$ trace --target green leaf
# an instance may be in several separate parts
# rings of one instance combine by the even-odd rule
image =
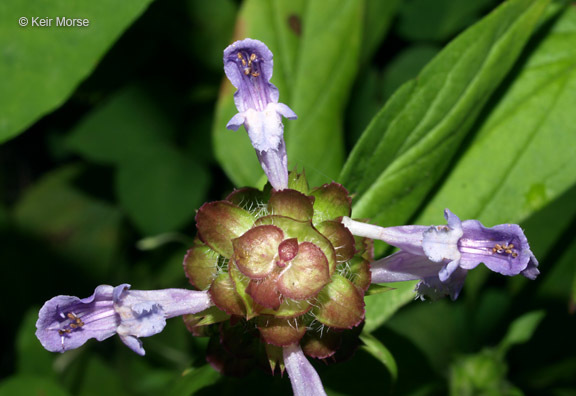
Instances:
[[[106,273],[116,252],[119,238],[119,225],[121,216],[118,210],[104,203],[85,194],[74,187],[73,182],[81,176],[81,166],[68,166],[50,172],[27,190],[24,196],[18,203],[14,209],[14,219],[17,226],[26,231],[41,237],[56,250],[65,253],[80,263],[92,274],[101,275]]]
[[[495,351],[490,349],[485,349],[476,354],[459,357],[451,366],[450,371],[450,396],[524,396],[523,392],[510,383],[506,378],[508,371],[507,365]]]
[[[3,204],[0,204],[0,230],[6,227],[8,223],[8,214],[6,209]]]
[[[563,241],[561,245],[551,245],[561,236],[572,235],[571,230],[558,223],[568,220],[572,220],[575,216],[568,216],[564,217],[564,212],[556,216],[549,219],[550,224],[546,227],[540,229],[543,237],[536,239],[537,241],[545,238],[545,242],[548,242],[549,234],[557,237],[546,246],[547,248],[560,247],[560,252],[561,256],[556,260],[547,260],[544,262],[552,262],[554,266],[546,267],[546,271],[542,273],[538,288],[538,295],[547,299],[557,299],[563,302],[576,301],[573,296],[574,290],[574,283],[576,280],[576,267],[574,264],[576,261],[576,238],[569,241]],[[574,192],[569,203],[571,211],[576,211],[574,204],[576,198]],[[529,235],[529,239],[532,249],[533,240]],[[537,257],[542,257],[536,253]]]
[[[356,73],[360,54],[363,2],[356,0],[309,1],[303,21],[304,28],[299,51],[291,105],[300,119],[287,125],[286,130],[289,166],[305,169],[308,180],[312,186],[334,180],[340,171],[344,160],[344,148],[342,127],[344,110],[350,89]]]
[[[205,387],[216,383],[220,378],[220,374],[209,365],[205,365],[199,368],[192,368],[185,371],[182,375],[173,385],[168,394],[170,396],[186,396],[191,395]]]
[[[408,339],[422,351],[433,368],[440,372],[444,372],[456,352],[462,349],[470,340],[462,334],[466,334],[466,312],[463,305],[454,303],[446,300],[442,300],[432,303],[416,303],[397,313],[386,323],[386,327]]]
[[[98,396],[102,395],[113,396],[121,396],[127,394],[123,388],[123,383],[121,375],[100,358],[96,354],[88,358],[82,377],[82,381],[76,393],[79,396]]]
[[[186,4],[190,13],[190,24],[193,28],[190,32],[190,37],[194,59],[203,63],[211,69],[220,71],[222,67],[222,52],[233,32],[235,19],[237,10],[237,4],[232,0],[188,0]]]
[[[363,347],[365,350],[377,359],[386,367],[394,382],[397,378],[398,374],[398,370],[396,362],[391,352],[376,338],[369,333],[363,332],[360,336],[360,338],[365,345]]]
[[[503,222],[520,222],[558,197],[576,183],[576,172],[566,171],[576,168],[576,120],[573,110],[576,100],[576,11],[573,7],[568,9],[542,42],[534,43],[538,46],[483,125],[469,149],[460,160],[432,201],[427,206],[421,218],[429,219],[447,207],[463,218],[477,218],[488,224]]]
[[[576,313],[576,274],[574,274],[572,278],[572,283],[570,297],[570,312],[574,313],[575,311]]]
[[[3,80],[0,95],[0,143],[22,132],[39,118],[60,106],[71,95],[78,84],[92,72],[103,55],[122,33],[146,8],[151,0],[138,0],[118,3],[114,0],[104,0],[96,2],[88,0],[79,0],[72,3],[62,0],[53,0],[38,2],[23,2],[19,0],[5,0],[0,3],[0,74]],[[75,18],[89,19],[89,27],[56,27],[56,18],[64,16]],[[33,17],[53,19],[51,27],[32,26]],[[27,17],[29,21],[28,27],[20,27],[18,22],[20,17]]]
[[[145,235],[152,235],[179,229],[191,220],[195,212],[202,204],[208,185],[208,175],[206,170],[187,157],[174,150],[159,151],[152,157],[143,156],[119,167],[116,182],[116,187],[120,202],[132,220]]]
[[[414,45],[401,50],[382,70],[370,65],[362,66],[362,75],[358,77],[351,95],[354,99],[348,104],[346,130],[348,143],[357,141],[374,116],[382,107],[388,98],[403,84],[409,80],[416,77],[422,68],[440,51],[439,47],[428,45]],[[381,1],[377,4],[389,4]],[[371,12],[367,9],[366,13]]]
[[[365,8],[363,18],[363,28],[361,54],[361,59],[360,63],[363,65],[370,61],[370,59],[386,35],[401,3],[401,0],[389,0],[385,1],[377,0],[365,0]]]
[[[126,212],[143,234],[150,235],[176,230],[186,224],[192,217],[203,201],[208,185],[208,175],[206,169],[174,148],[171,139],[175,134],[174,127],[156,99],[142,88],[137,86],[130,86],[121,90],[111,97],[108,102],[88,114],[67,138],[67,147],[93,161],[117,166],[116,187],[119,199]]]
[[[545,311],[534,311],[523,315],[512,322],[506,335],[499,345],[499,353],[505,354],[511,346],[529,341],[533,334],[545,315]]]
[[[383,323],[387,321],[397,310],[411,300],[415,298],[416,294],[414,290],[416,282],[402,282],[388,285],[395,289],[387,293],[377,294],[368,296],[365,300],[366,321],[364,331],[371,332],[377,328]]]
[[[248,0],[244,4],[237,22],[237,38],[249,37],[261,40],[274,52],[274,74],[272,81],[280,91],[280,102],[288,104],[298,115],[298,121],[285,121],[285,137],[288,149],[289,167],[305,167],[311,185],[316,185],[334,178],[340,170],[343,158],[342,118],[347,95],[355,74],[360,51],[361,21],[363,2],[354,0],[333,0],[321,2]],[[216,156],[228,175],[236,185],[248,185],[255,186],[263,174],[245,131],[232,132],[225,129],[226,122],[236,113],[232,98],[234,88],[226,81],[221,92],[213,131]]]
[[[512,322],[507,334],[497,348],[486,348],[478,353],[459,357],[451,366],[450,375],[450,395],[456,396],[463,395],[488,395],[520,396],[524,394],[506,379],[508,368],[504,360],[505,353],[513,345],[526,342],[531,338],[536,328],[545,315],[544,311],[535,311],[524,315]],[[542,378],[540,370],[537,377]]]
[[[352,152],[339,179],[353,193],[359,194],[353,212],[356,217],[367,217],[381,225],[402,224],[411,216],[449,164],[484,104],[511,68],[539,19],[548,1],[544,0],[517,0],[504,3],[495,11],[451,42],[422,72],[417,79],[405,84],[374,119]]]
[[[375,67],[367,64],[364,68],[362,78],[356,80],[354,88],[350,95],[355,99],[350,102],[347,112],[346,132],[348,144],[353,144],[358,140],[369,123],[385,102],[382,96],[381,81],[380,71]]]
[[[573,385],[574,374],[576,371],[576,357],[567,352],[566,356],[559,356],[552,361],[547,361],[546,364],[533,365],[532,369],[523,373],[523,376],[530,379],[529,381],[531,390],[541,390],[540,394],[555,388],[554,396],[576,396],[576,389]]]
[[[49,377],[53,375],[53,371],[52,366],[54,358],[54,354],[49,352],[43,348],[35,334],[36,329],[35,324],[38,319],[39,307],[34,307],[27,312],[18,330],[18,334],[16,340],[17,362],[17,370],[18,374],[36,375]]]
[[[125,391],[124,395],[133,395],[150,396],[154,395],[165,394],[168,387],[179,377],[179,373],[174,369],[174,365],[179,364],[179,362],[175,364],[171,358],[173,356],[168,353],[160,356],[167,361],[171,361],[171,364],[160,367],[156,362],[150,361],[153,359],[135,359],[130,355],[131,351],[126,351],[125,356],[119,368],[125,389],[129,389],[131,392]],[[159,355],[156,351],[150,351],[154,356]],[[148,344],[148,338],[145,342]],[[147,353],[149,348],[147,344]]]
[[[384,72],[383,79],[383,91],[386,98],[390,97],[401,85],[417,76],[421,70],[439,51],[438,47],[430,45],[415,45],[406,48],[397,55],[387,66]]]
[[[379,284],[371,284],[368,289],[365,293],[366,296],[370,296],[379,294],[390,291],[396,290],[395,288],[381,285]]]
[[[530,243],[530,247],[537,258],[542,258],[553,251],[554,245],[558,239],[570,231],[571,222],[576,219],[576,205],[573,204],[576,202],[576,184],[566,192],[542,209],[532,214],[529,218],[522,222],[525,233]]]
[[[159,151],[169,147],[170,139],[174,134],[174,127],[165,113],[161,111],[158,101],[142,87],[136,86],[127,86],[111,96],[107,102],[90,112],[70,133],[66,140],[67,147],[92,161],[107,164],[120,164],[133,161],[145,156],[153,156]]]
[[[18,374],[18,375],[7,378],[0,382],[0,396],[22,396],[39,395],[62,396],[68,396],[69,394],[65,389],[52,379],[39,376],[23,375]]]
[[[184,246],[191,246],[193,243],[193,238],[189,236],[182,233],[170,232],[139,239],[135,246],[140,250],[146,251],[147,250],[154,250],[159,248],[167,244],[175,242],[183,245]]]
[[[472,339],[479,340],[484,340],[489,339],[489,336],[503,324],[510,322],[509,314],[512,306],[517,305],[517,300],[511,297],[509,291],[503,288],[490,288],[484,287],[473,294],[472,286],[470,281],[478,271],[470,272],[466,282],[466,297],[465,301],[469,307],[473,307],[474,314],[472,318],[468,321],[470,330],[469,334]],[[482,268],[481,272],[489,272],[488,269]]]
[[[512,345],[528,342],[545,315],[545,311],[533,311],[514,320],[511,324],[505,337],[496,348],[485,348],[477,354],[460,356],[451,364],[450,377],[450,394],[455,396],[464,395],[488,395],[520,396],[524,394],[513,386],[507,379],[508,368],[504,356]],[[540,370],[537,377],[542,378]]]
[[[439,41],[447,39],[477,19],[481,11],[492,5],[496,1],[492,0],[469,0],[465,1],[451,0],[413,0],[404,2],[400,12],[400,18],[398,26],[398,31],[401,36],[406,39],[416,41]]]

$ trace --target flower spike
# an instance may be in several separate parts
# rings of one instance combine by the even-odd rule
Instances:
[[[139,337],[146,337],[162,332],[168,318],[202,311],[213,305],[207,292],[181,289],[169,289],[149,291],[129,290],[131,285],[124,284],[117,286],[101,285],[96,288],[93,295],[83,299],[73,296],[57,296],[46,302],[39,312],[36,335],[45,349],[54,352],[62,352],[80,347],[91,337],[101,341],[117,333],[128,347],[140,355],[146,354]]]
[[[270,82],[273,70],[273,55],[264,43],[253,39],[246,39],[233,43],[224,50],[224,70],[229,80],[238,89],[234,95],[234,101],[239,112],[227,124],[228,129],[235,130],[244,125],[263,169],[273,187],[277,190],[288,188],[288,173],[286,148],[283,136],[283,129],[282,116],[289,119],[297,119],[296,115],[286,104],[278,103],[279,95],[278,89]]]
[[[458,297],[468,271],[483,263],[491,270],[507,276],[522,275],[530,279],[535,279],[539,273],[538,262],[530,249],[527,239],[519,226],[515,224],[503,224],[489,228],[485,227],[477,220],[462,221],[446,208],[445,215],[448,225],[430,227],[414,225],[384,228],[355,221],[346,217],[341,222],[355,235],[381,240],[402,250],[371,264],[372,283],[380,283],[421,279],[416,289],[419,295],[437,298],[447,294],[454,300]]]

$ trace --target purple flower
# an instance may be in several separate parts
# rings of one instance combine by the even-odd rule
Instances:
[[[283,348],[283,357],[285,366],[291,382],[293,391],[295,396],[321,396],[326,394],[319,376],[308,360],[298,344],[293,344]]]
[[[141,355],[145,354],[140,337],[151,336],[162,331],[168,318],[202,311],[213,305],[207,292],[181,289],[169,289],[149,291],[129,290],[130,285],[124,284],[117,286],[101,285],[96,288],[93,295],[83,299],[73,296],[57,296],[46,302],[39,312],[36,335],[45,349],[54,352],[62,352],[79,347],[92,337],[100,341],[106,339],[117,333],[125,344],[135,352]]]
[[[416,288],[419,295],[437,298],[447,294],[456,299],[462,287],[468,271],[483,263],[491,270],[507,276],[522,275],[530,279],[535,279],[539,273],[537,268],[538,263],[531,251],[527,240],[521,228],[515,224],[502,224],[490,228],[484,227],[478,220],[467,220],[463,222],[446,208],[445,215],[448,226],[404,226],[384,228],[354,221],[349,218],[343,218],[343,224],[355,235],[378,239],[402,250],[371,264],[372,283],[380,283],[421,279]]]
[[[296,115],[286,104],[278,103],[279,95],[278,89],[270,82],[273,70],[273,55],[263,42],[251,39],[246,39],[233,43],[224,50],[224,69],[228,78],[238,91],[234,94],[234,101],[239,112],[227,124],[228,129],[237,130],[241,125],[245,126],[252,144],[256,151],[261,165],[271,184],[277,191],[288,187],[288,174],[286,149],[283,134],[282,116],[291,119],[297,119]]]

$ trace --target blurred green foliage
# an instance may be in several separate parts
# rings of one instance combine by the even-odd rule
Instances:
[[[88,114],[77,127],[73,129],[67,138],[67,147],[94,162],[113,165],[116,169],[116,189],[120,203],[130,218],[144,235],[153,235],[178,229],[192,218],[196,209],[201,205],[208,186],[208,176],[206,170],[196,159],[181,152],[171,141],[175,135],[175,128],[167,115],[163,113],[157,101],[151,94],[140,88],[130,86],[117,92],[101,107]],[[190,182],[190,175],[194,175],[194,181]]]
[[[285,122],[290,168],[304,169],[313,185],[336,179],[354,194],[354,215],[382,225],[443,223],[442,211],[446,206],[463,218],[477,218],[486,225],[520,222],[540,263],[542,275],[535,281],[499,277],[480,267],[470,273],[459,301],[413,302],[413,283],[394,284],[367,298],[364,344],[348,362],[316,367],[330,395],[382,394],[405,395],[576,395],[576,264],[576,95],[576,9],[563,1],[529,0],[393,0],[275,0],[193,0],[112,2],[64,1],[25,2],[9,0],[0,3],[0,145],[1,315],[0,395],[233,395],[242,390],[254,395],[290,394],[289,380],[254,372],[245,378],[224,378],[205,362],[206,338],[192,337],[179,319],[172,319],[163,333],[144,340],[148,355],[139,358],[114,338],[59,355],[44,351],[34,335],[38,310],[42,303],[56,294],[89,296],[96,285],[128,282],[138,289],[188,286],[180,263],[194,236],[194,213],[203,202],[222,198],[234,187],[264,184],[263,174],[244,131],[228,132],[224,125],[236,111],[232,102],[233,87],[223,78],[221,52],[232,40],[251,37],[264,41],[274,53],[275,67],[272,81],[280,90],[280,100],[296,111],[299,120]],[[89,18],[90,27],[19,27],[18,17]]]
[[[0,141],[4,141],[20,133],[41,117],[60,106],[72,93],[78,84],[92,72],[97,62],[128,26],[143,12],[151,0],[137,0],[119,5],[113,0],[107,0],[96,3],[85,1],[77,2],[72,5],[67,1],[57,0],[33,3],[14,0],[6,0],[0,6],[0,46],[2,50],[2,62],[0,62],[0,73],[3,77],[2,92],[0,99]],[[73,35],[66,27],[56,27],[55,18],[63,16],[74,18],[84,18],[92,21],[92,25],[84,29],[77,29]],[[53,18],[52,27],[34,26],[33,18]],[[28,25],[23,27],[17,23],[20,17],[28,18]]]

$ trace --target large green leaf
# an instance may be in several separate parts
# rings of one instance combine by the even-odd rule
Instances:
[[[202,203],[208,184],[208,175],[205,168],[173,147],[172,138],[175,134],[175,127],[156,99],[142,87],[130,86],[117,91],[106,103],[91,112],[75,127],[66,140],[67,147],[93,161],[117,166],[116,187],[118,197],[127,214],[143,233],[149,235],[176,230],[188,222]]]
[[[417,76],[422,69],[439,51],[439,47],[430,45],[414,45],[406,48],[398,54],[390,62],[386,67],[383,74],[383,96],[386,98],[390,97],[401,85]]]
[[[387,185],[390,191],[380,190],[382,209],[387,213],[379,213],[378,200],[378,189],[373,188],[367,193],[370,200],[365,204],[359,203],[355,208],[355,216],[374,216],[379,223],[394,222],[401,225],[433,184],[422,179],[434,175],[438,178],[439,173],[425,167],[434,165],[443,169],[442,161],[448,162],[449,156],[454,154],[457,145],[448,142],[456,136],[465,134],[466,128],[458,128],[461,124],[453,125],[452,136],[447,132],[444,124],[457,114],[453,111],[446,114],[445,121],[440,122],[440,127],[431,130],[428,137],[417,143],[413,149],[405,148],[399,159],[385,170],[380,178],[378,187],[385,188]],[[357,162],[350,165],[357,169],[363,165],[367,167],[369,162],[376,167],[376,161],[369,155],[367,143],[372,141],[375,146],[379,138],[375,134],[375,127],[390,125],[390,130],[386,131],[383,140],[393,143],[387,136],[393,131],[400,133],[405,123],[409,120],[407,112],[397,120],[393,120],[395,107],[399,97],[406,96],[410,99],[410,91],[418,92],[418,85],[414,82],[404,86],[392,99],[391,102],[375,120],[363,138],[364,142],[356,151],[356,161],[365,161],[365,163]],[[376,328],[390,317],[396,310],[410,301],[414,295],[411,291],[415,282],[410,282],[400,286],[401,291],[397,296],[391,297],[394,292],[372,296],[366,300],[367,304],[366,308],[367,312],[377,312],[367,322],[372,329]],[[509,16],[507,7],[527,2],[510,2],[508,6],[501,8],[485,20],[455,40],[423,73],[421,77],[429,74],[431,70],[437,69],[438,59],[443,59],[449,48],[459,48],[455,44],[464,37],[468,41],[467,35],[473,32],[495,18],[500,19],[505,16]],[[444,207],[449,207],[457,213],[461,213],[460,206],[454,206],[442,201],[442,210],[438,207],[425,212],[430,214],[415,221],[420,224],[443,224],[442,212]],[[536,8],[522,8],[517,10],[517,23],[510,26],[516,26],[527,17],[526,12],[536,12]],[[469,195],[457,194],[461,205],[474,205],[475,201]],[[462,179],[454,180],[453,185],[455,190],[463,183],[475,183],[475,176],[471,179]],[[427,157],[417,158],[418,151],[422,153],[427,150],[431,151]],[[499,222],[515,221],[519,219],[504,217]],[[500,53],[502,50],[500,46],[496,46],[492,53]],[[403,200],[407,202],[399,208],[399,203],[393,199]],[[476,105],[480,106],[484,99],[477,98]],[[468,94],[464,94],[456,103],[461,103]],[[381,146],[379,150],[387,150],[391,147]],[[396,163],[404,164],[406,168],[395,166]],[[413,134],[420,128],[407,131]],[[365,158],[360,157],[360,150],[364,152]],[[414,159],[414,165],[406,161],[410,159]],[[438,140],[440,136],[445,136],[445,141]],[[463,217],[468,218],[469,213],[462,213]],[[488,27],[494,30],[493,21]],[[398,141],[398,151],[403,143]],[[541,2],[533,2],[531,4],[542,5]],[[390,213],[396,209],[402,213]],[[490,34],[483,29],[479,30],[485,34]],[[439,156],[447,154],[446,160]],[[472,108],[468,108],[470,112],[477,112]],[[509,43],[514,48],[517,43]],[[483,83],[491,85],[491,80]],[[504,38],[508,36],[502,32]],[[425,90],[425,86],[419,90]],[[402,139],[401,135],[396,139]],[[420,77],[418,84],[422,81]],[[390,171],[391,167],[395,172]]]
[[[385,293],[368,296],[365,300],[366,321],[364,330],[367,332],[372,332],[389,319],[397,310],[399,308],[415,298],[416,295],[414,290],[415,282],[402,282],[395,284],[390,284],[395,289]]]
[[[208,185],[208,175],[205,169],[175,150],[159,151],[154,157],[142,157],[138,160],[119,167],[116,179],[116,190],[121,203],[130,217],[146,236],[179,229],[192,219],[196,211],[202,204]]]
[[[62,396],[66,396],[71,395],[64,388],[53,379],[46,377],[30,375],[23,375],[19,374],[5,379],[0,382],[0,396],[20,396],[39,395]]]
[[[291,106],[299,117],[299,121],[289,124],[286,128],[289,165],[306,170],[308,180],[312,186],[335,179],[340,171],[344,160],[344,147],[342,129],[343,115],[348,93],[355,76],[360,54],[363,2],[356,0],[309,1],[306,15],[303,20],[304,26],[297,67]]]
[[[106,203],[93,198],[76,189],[73,184],[81,175],[82,168],[78,166],[69,166],[51,172],[28,189],[23,197],[14,208],[14,216],[16,225],[23,230],[42,238],[57,251],[71,257],[91,274],[102,276],[109,270],[118,245],[119,229],[121,215],[119,211]]]
[[[27,311],[19,327],[15,345],[17,356],[17,372],[20,374],[44,376],[47,377],[53,376],[54,372],[52,366],[55,357],[53,353],[49,352],[43,348],[35,334],[36,329],[35,324],[38,319],[38,307],[36,306]]]
[[[174,127],[169,118],[161,109],[156,99],[142,87],[136,86],[128,86],[111,95],[107,101],[87,114],[73,129],[67,137],[65,143],[68,148],[90,160],[99,163],[116,165],[133,162],[145,156],[153,157],[158,151],[167,149],[170,145],[170,138],[175,135]]]
[[[353,99],[348,106],[346,125],[347,140],[349,145],[355,143],[360,137],[373,118],[392,95],[401,85],[416,77],[425,65],[440,51],[440,47],[429,45],[413,45],[402,50],[391,59],[382,70],[374,65],[366,65],[356,82],[352,94]]]
[[[347,94],[354,77],[359,56],[363,2],[354,0],[334,0],[322,2],[249,0],[244,3],[237,22],[236,40],[248,37],[263,40],[275,55],[273,83],[280,89],[280,101],[289,105],[298,115],[299,120],[285,122],[289,162],[289,167],[305,167],[312,185],[336,177],[343,161],[342,116]],[[244,131],[232,132],[225,129],[226,122],[237,112],[232,99],[234,89],[229,82],[225,81],[221,92],[213,131],[216,156],[228,175],[236,185],[256,185],[263,173],[256,159],[256,155]]]
[[[389,0],[385,1],[377,0],[365,0],[365,5],[363,27],[361,55],[361,64],[364,65],[368,62],[378,47],[385,36],[393,20],[402,1],[400,0]]]
[[[213,384],[221,378],[220,374],[209,365],[205,365],[201,367],[187,370],[173,383],[167,394],[172,396],[189,395],[193,394],[203,388]]]
[[[70,95],[79,83],[90,74],[106,51],[120,35],[145,9],[151,0],[138,0],[123,2],[112,0],[91,1],[87,0],[79,0],[72,2],[64,0],[54,0],[29,2],[17,0],[3,0],[0,4],[0,75],[2,75],[2,87],[0,91],[0,143],[18,134],[42,116],[60,106]],[[89,20],[89,27],[56,27],[56,17],[80,18]],[[37,17],[42,18],[52,18],[52,26],[32,26],[32,20]],[[19,26],[19,20],[22,16],[28,18],[28,25],[24,27]]]
[[[428,65],[416,79],[404,85],[390,100],[369,126],[354,149],[341,174],[340,181],[359,197],[354,204],[354,215],[360,217],[368,217],[380,225],[401,224],[412,215],[447,167],[483,106],[515,62],[538,21],[548,1],[544,0],[517,0],[507,2],[454,40]]]
[[[422,224],[442,222],[442,210],[447,207],[463,218],[476,218],[489,226],[500,223],[523,223],[533,251],[541,261],[565,230],[575,213],[574,203],[576,176],[576,120],[570,110],[576,102],[574,91],[576,84],[576,11],[569,7],[557,21],[556,7],[549,7],[549,18],[525,52],[528,56],[519,71],[512,76],[510,85],[497,101],[471,144],[416,222]],[[485,271],[479,278],[476,273],[468,281],[469,286],[480,287],[486,279]],[[518,288],[526,283],[526,279],[520,277],[513,280]],[[515,142],[509,147],[494,143],[504,140]]]
[[[466,312],[462,304],[455,305],[451,301],[444,300],[428,304],[424,303],[412,305],[406,309],[398,312],[386,323],[386,327],[408,339],[426,356],[428,361],[438,372],[442,372],[458,350],[462,350],[469,341],[468,336],[463,336],[466,332]]]
[[[570,232],[570,226],[576,218],[576,205],[573,204],[576,202],[576,184],[566,192],[544,208],[536,212],[521,223],[529,240],[531,249],[537,258],[543,258],[550,253],[554,254],[554,246],[557,240]]]
[[[569,302],[572,306],[571,309],[574,310],[576,302],[574,294],[574,290],[576,279],[576,265],[573,264],[576,262],[576,239],[572,239],[571,243],[563,244],[562,254],[553,267],[549,269],[543,274],[543,278],[538,286],[538,294],[543,297],[550,299],[557,299],[565,302]]]
[[[112,366],[96,355],[88,357],[87,361],[84,361],[85,367],[79,389],[75,390],[75,394],[79,396],[97,396],[101,395],[114,396],[121,396],[127,394],[123,386],[123,379]]]
[[[404,2],[401,8],[397,32],[405,39],[419,41],[440,41],[448,39],[452,35],[456,33],[476,20],[481,12],[492,5],[496,1],[492,0],[469,0],[465,1],[451,0],[413,0]]]
[[[188,0],[186,4],[188,8],[191,20],[191,24],[194,28],[190,32],[190,37],[193,54],[199,54],[193,58],[204,64],[212,70],[221,70],[222,64],[221,56],[222,50],[227,44],[229,38],[233,32],[234,22],[237,11],[237,5],[235,1],[231,0]]]
[[[576,181],[576,117],[573,110],[576,104],[576,9],[569,8],[528,60],[496,107],[491,113],[468,150],[456,165],[422,215],[422,221],[433,219],[447,206],[460,216],[466,218],[477,218],[490,225],[501,222],[521,222],[568,190]]]

